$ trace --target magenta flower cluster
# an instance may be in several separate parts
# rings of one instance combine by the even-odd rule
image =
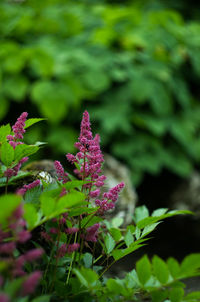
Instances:
[[[77,163],[80,169],[75,169],[74,171],[81,179],[86,180],[91,180],[91,184],[85,186],[91,189],[92,185],[99,187],[103,186],[106,178],[105,176],[99,174],[102,172],[101,167],[104,160],[102,153],[100,149],[100,137],[97,133],[93,139],[90,123],[89,114],[86,110],[83,114],[83,118],[81,124],[80,137],[79,135],[78,142],[74,145],[79,151],[75,156],[71,154],[67,154],[66,156],[69,162],[73,163]],[[100,190],[96,191],[96,197],[100,191]]]
[[[22,144],[24,143],[21,141],[23,138],[23,134],[24,134],[26,130],[24,129],[25,125],[25,122],[27,118],[28,114],[27,112],[23,112],[12,127],[12,128],[14,135],[8,135],[7,138],[9,142],[10,145],[15,149],[17,145]],[[25,163],[28,159],[28,157],[24,157],[19,161],[17,165],[16,165],[12,168],[6,168],[8,169],[4,172],[4,176],[8,178],[8,179],[12,177],[17,175],[23,163]]]
[[[103,214],[107,211],[115,208],[115,204],[118,199],[119,195],[120,191],[121,192],[125,185],[124,182],[121,182],[121,183],[112,188],[106,193],[103,194],[103,199],[101,200],[99,199],[95,200],[95,204],[100,207],[99,212],[101,214]]]
[[[23,134],[27,131],[23,128],[25,127],[25,122],[27,118],[28,114],[27,112],[23,112],[17,120],[15,124],[12,127],[12,128],[14,135],[8,135],[7,138],[8,139],[11,146],[15,149],[15,147],[19,144],[21,144],[22,143],[17,140],[23,140]]]
[[[92,226],[87,228],[86,233],[87,231],[85,238],[86,241],[95,242],[97,241],[98,235],[98,229],[100,228],[100,224],[98,223],[97,223]]]
[[[1,270],[0,275],[0,291],[3,291],[4,284],[7,282],[7,279],[13,280],[15,278],[23,277],[24,280],[19,291],[19,296],[25,296],[33,293],[41,277],[41,272],[36,271],[28,275],[24,269],[24,265],[39,259],[42,255],[44,251],[40,248],[30,250],[25,253],[15,257],[16,248],[21,244],[25,244],[31,238],[31,234],[26,229],[25,222],[22,217],[23,213],[22,205],[20,205],[12,214],[9,219],[9,223],[5,230],[1,225],[0,228],[0,261],[3,260],[6,265],[6,270],[4,275],[4,270]],[[7,294],[1,294],[5,299],[5,301],[11,301]]]
[[[32,189],[37,186],[39,186],[41,182],[40,181],[38,178],[37,180],[33,181],[34,182],[27,184],[29,185],[24,185],[22,188],[18,189],[16,193],[19,195],[24,195],[28,190]]]
[[[62,165],[59,161],[55,161],[54,164],[54,168],[55,166],[56,173],[58,177],[58,180],[62,182],[64,185],[68,180],[68,175],[64,170],[63,166]]]
[[[115,208],[115,205],[120,193],[124,187],[124,183],[122,182],[110,190],[106,193],[104,193],[102,199],[97,199],[101,193],[100,189],[104,184],[105,179],[106,181],[106,176],[101,174],[102,172],[102,165],[104,161],[102,153],[100,147],[100,137],[97,133],[93,138],[90,121],[89,113],[86,110],[83,114],[80,130],[80,135],[77,142],[75,143],[75,147],[79,150],[76,155],[68,154],[66,156],[67,160],[71,163],[76,165],[76,169],[73,171],[82,179],[90,182],[83,187],[88,191],[88,196],[95,199],[95,203],[99,208],[97,214],[103,215],[107,211]],[[98,237],[99,224],[95,224],[86,230],[86,234],[81,234],[82,238],[86,241],[96,242]],[[55,161],[54,165],[57,173],[58,179],[60,181],[63,183],[67,182],[67,175],[64,171],[63,167],[59,161]],[[72,234],[78,231],[76,228],[71,228],[66,231],[67,234]],[[64,190],[61,196],[66,194],[66,190]]]

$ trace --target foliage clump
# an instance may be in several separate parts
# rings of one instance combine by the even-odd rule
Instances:
[[[142,180],[144,173],[157,174],[164,168],[183,176],[189,175],[195,163],[199,162],[200,146],[199,132],[200,122],[199,92],[200,60],[199,20],[185,20],[175,8],[177,4],[166,5],[166,1],[144,1],[128,1],[121,3],[106,1],[83,1],[43,0],[39,5],[37,0],[27,1],[0,1],[0,34],[2,38],[0,42],[1,77],[0,98],[1,102],[0,119],[5,118],[10,108],[17,108],[18,104],[25,102],[32,112],[37,112],[48,119],[48,127],[34,127],[27,137],[33,144],[32,137],[36,137],[40,141],[44,141],[44,136],[50,144],[55,156],[61,156],[65,152],[74,152],[74,142],[77,130],[73,120],[85,107],[89,108],[102,134],[103,145],[115,156],[126,162],[133,172],[133,181],[137,184]],[[61,145],[62,137],[67,137]]]
[[[123,222],[118,217],[106,221],[104,214],[114,208],[120,193],[124,186],[123,182],[112,188],[107,192],[101,193],[101,188],[106,180],[101,173],[101,166],[103,162],[103,156],[100,149],[100,138],[98,134],[93,137],[90,125],[89,114],[85,110],[81,125],[81,132],[78,141],[75,145],[79,151],[76,155],[67,154],[67,158],[75,165],[75,174],[80,178],[78,179],[66,172],[59,161],[55,161],[55,169],[57,173],[57,177],[49,182],[45,179],[37,180],[29,184],[25,184],[13,194],[6,192],[17,186],[19,178],[25,182],[27,174],[19,169],[16,175],[8,176],[5,172],[16,166],[23,158],[32,154],[38,150],[38,142],[34,145],[28,145],[21,141],[25,128],[40,121],[41,119],[26,119],[27,114],[23,113],[11,130],[10,124],[0,127],[0,150],[1,170],[0,185],[6,191],[0,197],[0,302],[14,302],[83,301],[87,302],[132,301],[139,301],[147,297],[154,302],[198,302],[200,298],[200,292],[185,293],[183,279],[200,275],[200,254],[192,254],[186,257],[180,264],[173,258],[169,258],[166,262],[155,255],[151,261],[146,254],[135,264],[133,270],[125,275],[123,279],[106,277],[106,273],[114,263],[143,246],[149,238],[148,236],[163,219],[177,215],[191,213],[187,211],[170,211],[164,208],[155,210],[151,215],[145,206],[137,207],[133,216],[132,223],[125,228],[120,227]],[[18,136],[15,142],[16,131]]]

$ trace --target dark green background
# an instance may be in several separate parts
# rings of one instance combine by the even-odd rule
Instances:
[[[21,112],[28,111],[30,117],[45,117],[49,120],[31,128],[26,135],[26,141],[33,144],[36,140],[47,141],[50,145],[40,152],[40,157],[58,159],[65,163],[64,155],[68,152],[76,152],[73,145],[77,138],[82,113],[86,108],[91,116],[93,129],[101,134],[103,150],[112,154],[130,167],[134,183],[139,184],[146,173],[158,175],[164,168],[184,177],[190,174],[194,166],[198,166],[200,161],[200,50],[200,5],[189,1],[100,1],[47,0],[7,1],[1,0],[0,5],[0,118],[2,123],[10,122],[13,124]]]

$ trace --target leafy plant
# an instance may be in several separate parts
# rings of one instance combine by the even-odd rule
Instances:
[[[79,179],[74,179],[66,172],[59,161],[55,161],[56,178],[50,182],[38,179],[17,189],[15,194],[7,193],[12,187],[13,183],[17,184],[17,179],[12,177],[21,177],[20,170],[15,168],[25,156],[33,153],[29,145],[24,144],[22,140],[25,128],[40,120],[34,119],[26,120],[28,114],[23,112],[12,128],[8,125],[0,127],[1,138],[1,172],[6,181],[1,183],[7,190],[0,198],[1,207],[0,220],[0,301],[26,302],[61,301],[128,301],[140,301],[147,296],[154,302],[199,302],[200,292],[185,293],[183,279],[200,275],[200,254],[192,254],[186,257],[180,265],[174,258],[169,258],[166,262],[157,256],[153,257],[152,261],[145,255],[136,263],[135,268],[122,279],[116,278],[107,278],[106,273],[114,263],[143,246],[149,239],[149,235],[163,219],[177,215],[191,214],[187,211],[169,211],[165,208],[155,210],[151,215],[145,206],[137,207],[133,216],[133,222],[125,228],[120,228],[123,222],[120,218],[114,218],[109,221],[104,218],[104,214],[114,208],[124,183],[119,184],[101,195],[101,188],[104,184],[105,178],[100,169],[104,159],[99,146],[100,139],[99,135],[93,136],[90,126],[89,113],[85,111],[82,118],[80,135],[75,145],[79,152],[75,155],[67,153],[66,157],[75,167],[74,171]],[[34,262],[43,256],[41,264]],[[10,176],[13,172],[18,175]],[[39,286],[36,290],[37,282]]]

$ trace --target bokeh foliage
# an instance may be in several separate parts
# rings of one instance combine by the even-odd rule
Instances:
[[[200,56],[200,22],[186,18],[165,2],[156,1],[157,6],[150,1],[112,1],[32,0],[20,2],[0,1],[0,119],[8,121],[8,115],[16,119],[17,114],[25,110],[33,117],[38,115],[49,119],[44,128],[35,126],[27,139],[28,142],[39,140],[48,141],[52,147],[51,158],[74,150],[73,144],[78,130],[77,123],[84,108],[89,111],[98,131],[101,135],[105,149],[129,165],[132,171],[134,183],[139,183],[145,172],[158,173],[164,167],[182,176],[188,175],[195,164],[200,162],[200,106],[199,102]]]

